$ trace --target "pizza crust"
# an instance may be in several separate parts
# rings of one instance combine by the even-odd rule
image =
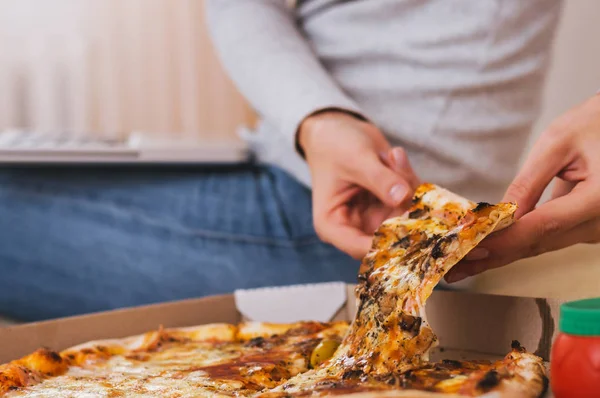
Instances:
[[[259,337],[269,337],[273,335],[278,335],[286,333],[290,330],[302,327],[308,323],[306,322],[299,322],[287,324],[282,324],[259,322],[244,322],[238,325],[237,340],[246,341]],[[342,321],[328,323],[329,327],[317,333],[315,336],[321,338],[334,334],[337,335],[342,335],[348,330],[348,322]]]
[[[476,396],[487,397],[535,397],[541,395],[547,386],[546,371],[540,358],[526,352],[517,344],[506,358],[494,363],[444,361],[431,365],[428,361],[429,350],[437,344],[437,339],[426,319],[425,303],[435,286],[452,267],[489,234],[511,225],[516,206],[509,203],[495,205],[474,203],[431,184],[424,184],[417,189],[412,208],[403,216],[387,220],[376,232],[372,250],[361,263],[357,295],[360,300],[356,317],[350,328],[346,322],[331,323],[303,322],[284,324],[249,322],[234,325],[222,323],[171,329],[163,329],[120,339],[97,340],[78,345],[58,353],[44,349],[0,367],[0,394],[17,387],[33,386],[35,396],[66,397],[84,391],[104,394],[109,387],[121,393],[148,388],[149,395],[168,395],[172,394],[218,396],[238,395],[278,397],[300,394],[334,395],[353,398],[394,397],[414,398]],[[308,371],[318,344],[331,358]],[[333,351],[345,333],[345,337],[337,352]],[[435,389],[452,393],[421,391]],[[401,387],[417,389],[387,390]],[[380,391],[357,392],[368,389]]]
[[[87,349],[93,349],[99,346],[110,347],[118,347],[125,351],[144,350],[157,342],[161,337],[170,336],[184,340],[199,341],[214,340],[224,342],[231,342],[236,340],[237,329],[236,325],[221,323],[210,324],[179,328],[171,328],[163,329],[162,327],[157,330],[122,338],[97,340],[86,342],[66,349],[62,352],[81,351]]]
[[[548,373],[546,365],[541,358],[529,353],[522,350],[514,350],[509,354],[505,360],[507,366],[513,378],[502,381],[497,391],[501,393],[500,397],[541,397],[547,392],[549,384]]]
[[[402,216],[386,220],[376,232],[372,249],[361,264],[357,294],[361,301],[350,332],[342,345],[344,351],[338,352],[339,362],[347,363],[343,357],[350,357],[365,373],[383,374],[394,372],[402,373],[429,361],[429,350],[437,345],[437,339],[427,321],[425,303],[435,287],[448,271],[488,235],[511,224],[517,206],[508,202],[495,205],[484,203],[476,204],[432,184],[423,184],[416,191],[412,207]]]
[[[299,322],[285,325],[256,323],[230,324],[210,324],[184,328],[164,329],[119,339],[96,340],[75,346],[58,353],[47,350],[41,350],[5,365],[0,366],[0,395],[7,393],[11,396],[33,395],[39,397],[71,397],[83,392],[93,395],[105,395],[112,390],[121,393],[135,387],[137,393],[149,387],[148,395],[169,396],[178,393],[195,396],[204,392],[210,396],[229,396],[243,391],[249,394],[276,386],[281,378],[286,379],[308,369],[311,353],[322,339],[341,339],[348,326],[345,322],[324,323],[318,322]]]
[[[335,395],[335,397],[344,398],[465,398],[465,395],[449,394],[445,393],[429,392],[414,390],[389,390],[391,391],[377,392],[370,392],[358,393],[339,395]],[[518,398],[529,397],[532,395],[522,395],[519,390],[504,389],[502,392],[500,390],[477,396],[480,398]]]

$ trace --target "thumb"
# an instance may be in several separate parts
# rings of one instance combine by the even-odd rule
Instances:
[[[546,132],[538,141],[532,149],[523,166],[509,187],[503,199],[504,202],[515,202],[519,207],[515,215],[517,219],[534,209],[545,189],[565,165],[564,152],[564,143],[556,142],[558,140],[548,138]]]
[[[409,179],[401,173],[393,170],[382,162],[382,160],[378,157],[376,155],[363,157],[363,161],[356,168],[355,183],[366,189],[372,193],[383,203],[391,207],[397,207],[413,195],[413,188]]]

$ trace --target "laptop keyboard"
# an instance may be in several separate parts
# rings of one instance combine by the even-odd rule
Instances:
[[[128,140],[113,139],[89,136],[61,135],[55,135],[33,132],[11,131],[0,132],[0,150],[64,150],[90,150],[133,149],[132,143]]]

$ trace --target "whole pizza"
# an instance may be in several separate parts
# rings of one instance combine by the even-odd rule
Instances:
[[[359,304],[354,322],[274,324],[261,323],[215,324],[179,329],[162,329],[130,338],[91,342],[59,352],[41,349],[25,357],[0,366],[0,395],[8,397],[295,397],[322,396],[383,397],[449,397],[472,396],[497,397],[537,397],[543,395],[548,385],[544,364],[541,358],[529,353],[515,341],[505,358],[496,362],[444,360],[431,363],[428,353],[439,343],[425,315],[425,303],[436,285],[451,268],[488,235],[511,224],[517,205],[509,203],[492,204],[471,202],[432,184],[423,184],[417,189],[411,208],[402,216],[385,221],[375,233],[372,249],[361,263],[356,291]]]

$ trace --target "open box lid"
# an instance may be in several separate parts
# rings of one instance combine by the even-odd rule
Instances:
[[[316,284],[235,291],[235,294],[208,297],[111,311],[10,327],[0,328],[0,364],[25,355],[43,346],[56,350],[60,350],[91,340],[125,337],[157,329],[161,324],[165,327],[180,327],[222,322],[235,323],[244,320],[279,322],[292,322],[302,320],[351,320],[356,310],[354,287],[340,283]],[[435,290],[427,304],[427,317],[443,348],[503,356],[509,351],[512,340],[518,340],[530,351],[548,360],[552,341],[557,329],[558,313],[560,301],[551,299],[498,296],[451,291]]]
[[[500,296],[452,291],[436,290],[428,300],[426,306],[427,319],[439,339],[441,347],[451,350],[470,351],[485,354],[504,356],[509,351],[513,340],[517,340],[530,351],[549,361],[551,345],[558,327],[558,317],[561,301],[552,299]],[[320,321],[353,319],[356,308],[354,286],[341,283],[327,283],[235,291],[234,295],[237,308],[244,319],[268,322],[294,322],[308,319]]]

